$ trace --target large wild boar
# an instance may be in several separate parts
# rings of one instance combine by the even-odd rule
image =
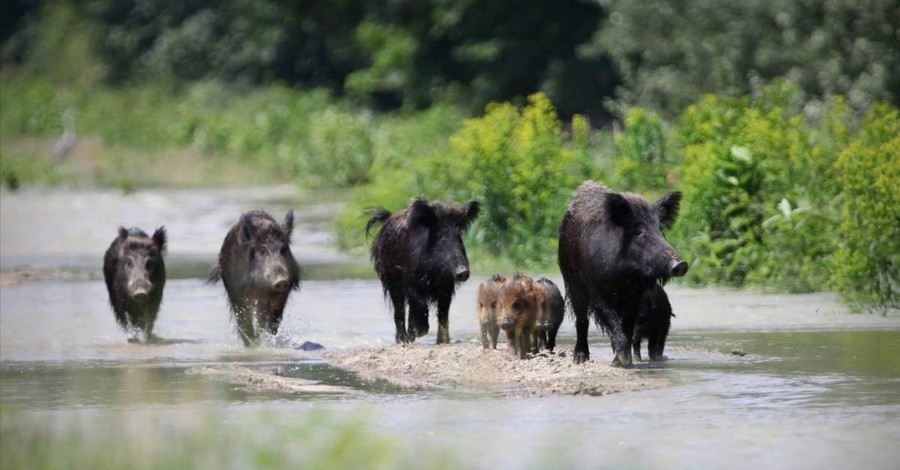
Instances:
[[[488,280],[479,285],[477,296],[477,303],[476,312],[479,328],[481,341],[484,349],[496,349],[496,344],[500,329],[499,323],[497,319],[497,302],[500,289],[507,279],[500,274],[496,274]]]
[[[539,332],[538,349],[547,349],[551,351],[555,348],[557,334],[565,315],[565,302],[557,286],[551,280],[542,277],[536,282],[535,287],[544,290],[544,301],[539,310],[537,322],[535,328]]]
[[[162,299],[166,276],[163,254],[166,248],[167,238],[165,228],[161,227],[156,230],[151,237],[138,228],[126,229],[120,226],[118,234],[105,253],[103,271],[111,305],[118,324],[123,330],[135,333],[134,341],[139,341],[138,334],[143,333],[144,341],[148,342],[154,339],[152,332]]]
[[[680,258],[664,237],[662,231],[673,224],[677,215],[681,198],[681,192],[670,192],[651,205],[638,194],[615,192],[593,181],[586,181],[575,192],[560,227],[558,261],[564,280],[567,295],[576,323],[575,363],[581,363],[589,359],[587,336],[589,311],[604,332],[609,335],[615,355],[614,364],[626,367],[632,366],[631,340],[637,313],[644,295],[656,285],[663,284],[672,277],[684,276],[688,269],[688,264]]]
[[[643,337],[648,339],[648,352],[650,361],[659,361],[664,359],[663,355],[665,344],[671,325],[671,320],[674,316],[667,294],[661,286],[655,285],[642,299],[633,334],[633,352],[635,361],[641,361],[641,344]]]
[[[545,290],[541,288],[536,288],[536,283],[530,277],[517,273],[502,285],[498,294],[497,308],[499,325],[507,333],[507,350],[519,359],[523,359],[528,352],[533,352],[532,347],[537,345],[538,340],[536,334],[535,325],[537,321],[538,312],[545,300]]]
[[[429,329],[429,306],[436,304],[438,320],[437,344],[449,343],[449,309],[457,285],[467,280],[470,274],[466,252],[461,236],[478,215],[480,205],[475,200],[462,206],[452,203],[429,202],[422,198],[417,198],[406,208],[393,214],[382,208],[373,209],[366,227],[366,234],[376,225],[383,224],[372,244],[372,254],[375,270],[382,284],[385,295],[391,300],[396,331],[395,337],[396,343],[408,343],[426,334]],[[408,323],[404,314],[409,305]]]
[[[212,284],[221,279],[224,285],[239,335],[246,346],[259,344],[259,333],[263,331],[273,336],[277,333],[290,292],[299,289],[300,269],[291,252],[290,244],[293,227],[293,210],[287,213],[283,224],[278,224],[268,213],[261,211],[251,211],[243,214],[238,222],[227,233],[220,251],[218,263],[212,269],[208,279]]]

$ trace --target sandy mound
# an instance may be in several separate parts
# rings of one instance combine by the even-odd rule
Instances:
[[[460,343],[441,346],[418,344],[365,349],[323,350],[320,355],[334,366],[354,371],[366,378],[381,378],[402,386],[447,389],[480,390],[507,396],[598,395],[636,390],[664,385],[664,379],[653,376],[649,371],[637,369],[625,370],[592,360],[580,365],[573,364],[571,349],[559,348],[553,353],[543,352],[524,360],[517,360],[502,349],[484,351],[479,343]]]

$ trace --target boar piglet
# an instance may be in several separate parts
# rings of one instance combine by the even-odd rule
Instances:
[[[500,329],[497,319],[497,301],[500,288],[506,282],[507,278],[499,274],[496,274],[488,280],[479,285],[477,293],[477,301],[476,314],[479,326],[481,341],[484,349],[496,349],[496,344]]]
[[[650,361],[660,361],[666,359],[663,355],[665,344],[671,325],[671,318],[675,317],[667,295],[661,286],[656,285],[643,298],[638,314],[633,335],[633,346],[634,358],[637,362],[642,360],[640,351],[642,339],[647,337],[649,358]]]
[[[589,312],[599,325],[610,337],[615,358],[612,364],[630,368],[632,362],[632,341],[634,324],[644,295],[656,285],[662,285],[672,277],[684,276],[688,269],[688,264],[682,260],[664,237],[662,231],[675,223],[682,193],[670,192],[652,204],[637,194],[615,192],[593,181],[587,181],[576,190],[560,225],[558,261],[566,289],[566,293],[576,321],[576,340],[574,360],[578,364],[590,358],[587,337]]]
[[[290,292],[299,289],[300,269],[290,249],[290,244],[293,227],[293,211],[288,212],[283,223],[279,224],[265,211],[251,211],[243,214],[238,222],[227,233],[220,251],[218,263],[211,271],[208,280],[213,283],[221,279],[224,285],[239,336],[246,346],[259,344],[261,331],[273,336],[277,333]]]
[[[478,215],[480,205],[474,200],[462,206],[452,203],[430,202],[418,197],[406,208],[393,214],[382,208],[371,209],[366,229],[367,234],[375,225],[382,224],[372,244],[372,258],[385,295],[390,299],[393,311],[396,343],[409,343],[429,332],[429,307],[436,305],[438,321],[437,344],[449,343],[449,308],[457,286],[469,278],[470,270],[462,235]],[[409,305],[408,322],[404,312]]]
[[[513,355],[520,359],[525,358],[526,354],[532,351],[532,343],[535,325],[540,304],[544,301],[542,289],[535,289],[535,283],[531,277],[516,273],[513,277],[507,280],[499,290],[497,305],[498,319],[501,328],[507,333],[507,350]]]
[[[160,227],[150,236],[138,228],[127,229],[120,226],[118,234],[105,253],[103,271],[110,302],[118,324],[123,330],[136,334],[130,341],[139,341],[139,334],[143,333],[144,341],[148,342],[155,339],[152,332],[162,300],[166,277],[163,255],[166,249],[167,237],[165,228]]]
[[[557,333],[563,321],[565,313],[565,302],[561,293],[557,286],[551,280],[542,277],[535,284],[535,288],[543,290],[543,295],[544,301],[539,307],[537,321],[535,329],[538,333],[538,349],[546,349],[552,352],[555,347]]]

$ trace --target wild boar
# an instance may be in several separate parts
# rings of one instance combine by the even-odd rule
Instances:
[[[211,271],[207,281],[214,283],[221,279],[224,285],[238,333],[245,346],[259,345],[259,332],[265,332],[271,335],[276,335],[291,291],[300,289],[300,268],[291,251],[290,244],[294,221],[293,211],[288,212],[283,223],[279,225],[267,212],[255,210],[243,214],[237,223],[227,233],[220,251],[218,262]]]
[[[429,202],[423,198],[417,198],[406,208],[393,214],[382,208],[372,209],[366,228],[367,236],[373,227],[382,224],[372,244],[372,256],[375,270],[382,284],[385,296],[389,297],[392,305],[396,332],[395,339],[397,343],[409,343],[429,332],[429,307],[436,305],[438,320],[437,344],[449,343],[449,310],[457,285],[468,280],[470,273],[467,255],[461,236],[479,214],[479,203],[473,200],[462,206],[453,203]],[[409,305],[408,322],[404,314]]]
[[[154,339],[152,332],[161,305],[166,278],[166,273],[163,255],[166,249],[167,237],[164,227],[157,228],[151,237],[138,228],[127,229],[120,226],[118,234],[105,253],[103,271],[111,306],[118,324],[123,330],[135,333],[134,341],[139,341],[138,334],[142,333],[146,343]]]
[[[683,276],[688,270],[688,264],[682,260],[664,237],[662,231],[675,223],[681,199],[681,192],[670,192],[651,205],[637,194],[615,192],[593,181],[585,181],[575,192],[560,226],[558,260],[566,289],[566,294],[576,321],[575,363],[581,363],[589,359],[587,336],[589,311],[604,332],[610,336],[615,358],[613,364],[625,367],[632,366],[632,336],[637,313],[644,295],[656,285],[663,285],[669,278]]]

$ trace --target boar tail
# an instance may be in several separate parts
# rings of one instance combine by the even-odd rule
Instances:
[[[217,264],[211,269],[209,274],[206,280],[206,282],[210,284],[214,284],[221,280],[222,274],[221,267]]]
[[[366,237],[368,238],[370,235],[370,230],[374,227],[387,221],[391,214],[390,212],[385,209],[381,207],[374,207],[367,210],[367,213],[370,217],[366,225]]]

